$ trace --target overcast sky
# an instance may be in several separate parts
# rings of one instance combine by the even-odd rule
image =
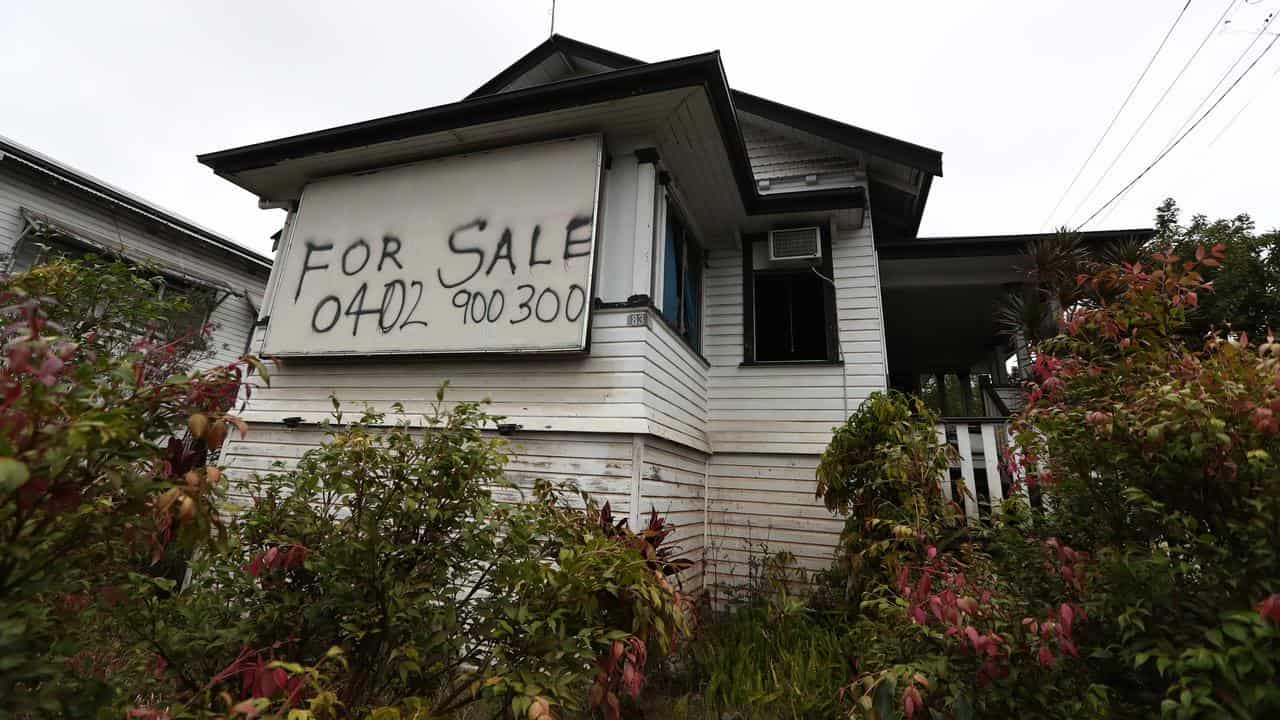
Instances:
[[[536,45],[548,35],[549,0],[372,2],[61,2],[54,0],[6,0],[0,19],[0,133],[265,252],[282,220],[280,211],[258,211],[255,199],[195,162],[195,154],[455,101]],[[645,60],[659,60],[719,49],[733,87],[942,151],[945,176],[933,183],[922,235],[1038,232],[1186,0],[806,2],[559,0],[556,29],[563,34]],[[1160,199],[1173,195],[1185,210],[1217,217],[1248,211],[1263,229],[1280,226],[1280,47],[1267,54],[1211,116],[1091,228],[1147,226]],[[1049,224],[1080,222],[1146,166],[1241,53],[1257,38],[1236,75],[1276,37],[1257,34],[1280,0],[1194,0],[1109,138]],[[1084,197],[1203,39],[1204,48],[1092,196]]]

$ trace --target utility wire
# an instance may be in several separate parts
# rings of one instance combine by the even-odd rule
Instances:
[[[1236,0],[1228,0],[1227,5],[1222,14],[1210,29],[1192,54],[1169,84],[1114,158],[1072,211],[1069,217],[1075,217],[1097,190],[1146,125],[1150,119],[1159,108],[1214,34],[1235,4]]]
[[[1082,223],[1075,228],[1077,232],[1091,221],[1123,194],[1138,182],[1165,157],[1174,149],[1209,116],[1269,52],[1280,39],[1280,35],[1276,35],[1266,47],[1245,69],[1204,113],[1181,135],[1167,148],[1160,153],[1152,162],[1110,199],[1100,207]]]
[[[1179,135],[1204,107],[1236,68],[1268,30],[1271,24],[1280,13],[1272,12],[1267,18],[1265,23],[1254,36],[1251,41],[1222,75],[1210,91],[1205,95],[1197,106],[1191,111],[1168,141],[1170,143]],[[1167,142],[1165,147],[1169,147]]]
[[[1280,75],[1280,67],[1278,67],[1266,81],[1265,81],[1248,101],[1241,106],[1241,107],[1214,137],[1209,144],[1209,148],[1213,146],[1251,105],[1255,101],[1264,94],[1266,90],[1276,77]]]
[[[1080,178],[1083,172],[1094,157],[1104,141],[1111,131],[1122,113],[1151,68],[1191,4],[1191,0],[1187,0],[1140,74],[1130,89],[1103,132],[1051,210],[1041,223],[1041,230],[1049,223]]]

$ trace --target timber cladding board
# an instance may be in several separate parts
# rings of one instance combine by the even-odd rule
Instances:
[[[441,384],[447,381],[446,402],[493,400],[488,411],[528,430],[551,431],[648,433],[706,451],[706,368],[696,356],[655,317],[646,325],[628,325],[632,309],[607,309],[594,312],[590,354],[559,356],[387,359],[374,359],[314,362],[286,358],[272,373],[270,385],[256,388],[242,415],[251,422],[277,423],[286,417],[298,417],[308,424],[325,420],[331,411],[330,395],[339,399],[346,411],[359,412],[367,406],[387,413],[398,402],[410,413],[421,413],[432,403]]]
[[[814,572],[829,568],[842,523],[813,497],[816,455],[736,453],[711,456],[650,435],[642,443],[639,501],[640,517],[654,508],[677,527],[670,540],[681,549],[680,556],[702,561],[681,576],[685,589],[740,584],[747,579],[749,560],[785,550],[795,555],[798,566]],[[608,501],[619,518],[631,512],[634,444],[629,435],[597,433],[543,433],[521,432],[507,439],[507,477],[527,494],[537,479],[569,483],[591,494],[600,503]],[[253,488],[252,475],[293,467],[301,456],[323,440],[323,431],[314,427],[286,429],[278,425],[252,424],[247,439],[233,438],[222,459],[237,490],[232,499],[246,503]],[[511,501],[520,500],[519,495],[503,491],[498,498]]]
[[[796,567],[812,572],[827,570],[831,565],[843,520],[827,510],[814,496],[817,455],[742,453],[717,453],[711,457],[708,476],[706,560],[708,574],[704,579],[704,586],[717,596],[727,587],[744,584],[749,578],[751,561],[764,561],[770,555],[785,551],[794,555]]]
[[[741,251],[730,249],[712,251],[707,272],[704,352],[711,363],[707,386],[708,436],[713,452],[745,452],[819,454],[829,441],[832,428],[843,421],[846,411],[857,407],[870,393],[885,388],[885,366],[882,335],[882,321],[872,233],[869,225],[857,230],[838,229],[832,245],[838,336],[843,364],[763,365],[740,367],[743,357],[743,299]]]

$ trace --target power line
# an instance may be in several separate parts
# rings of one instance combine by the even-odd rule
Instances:
[[[1262,95],[1276,77],[1280,75],[1280,66],[1270,76],[1259,88],[1249,100],[1245,102],[1209,143],[1209,147],[1212,147],[1250,106]]]
[[[1278,34],[1231,84],[1215,102],[1181,135],[1168,147],[1164,150],[1145,168],[1132,180],[1084,221],[1074,229],[1079,231],[1129,189],[1138,182],[1206,119],[1270,51],[1280,39]]]
[[[1080,178],[1083,172],[1093,158],[1133,96],[1183,17],[1191,4],[1191,0],[1187,0],[1135,82],[1131,87],[1124,99],[1099,138],[1084,161],[1078,169],[1070,182],[1041,224],[1042,229],[1046,226]]]
[[[1150,119],[1159,108],[1216,31],[1222,24],[1230,10],[1234,7],[1236,0],[1229,0],[1222,14],[1210,29],[1192,54],[1169,84],[1114,158],[1072,211],[1069,217],[1074,217],[1097,190],[1108,175],[1135,140]]]
[[[1173,134],[1168,142],[1172,142],[1187,126],[1222,85],[1230,75],[1253,48],[1266,32],[1279,13],[1272,12],[1267,18],[1260,30],[1256,33],[1251,41],[1222,75],[1210,91],[1206,94],[1195,108],[1188,115]]]

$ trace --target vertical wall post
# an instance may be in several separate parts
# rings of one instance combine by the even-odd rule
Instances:
[[[645,440],[643,436],[635,433],[632,437],[632,473],[630,493],[630,508],[629,519],[631,528],[635,531],[639,531],[640,527],[641,486],[643,475],[644,453],[644,446]]]
[[[637,164],[637,190],[635,206],[635,225],[633,251],[633,270],[631,296],[645,296],[656,302],[657,293],[653,286],[655,234],[655,222],[657,215],[657,152],[651,148],[636,150]]]

